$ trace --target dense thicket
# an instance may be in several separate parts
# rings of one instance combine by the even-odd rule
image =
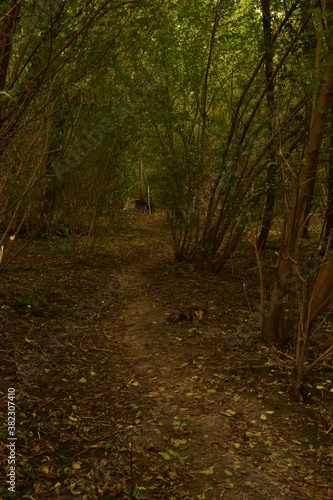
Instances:
[[[299,385],[305,374],[304,368],[312,324],[332,299],[333,267],[329,251],[332,226],[332,56],[332,0],[250,0],[208,2],[168,1],[151,3],[139,1],[114,2],[97,0],[78,2],[71,0],[10,1],[0,3],[0,100],[1,196],[0,201],[1,265],[5,267],[15,253],[15,236],[23,232],[31,238],[44,234],[85,235],[94,239],[102,217],[114,215],[127,198],[144,197],[143,184],[149,187],[155,204],[167,208],[175,259],[192,261],[198,268],[219,272],[241,242],[252,242],[257,256],[260,278],[262,329],[268,339],[285,345],[292,337],[295,341]],[[267,293],[260,254],[271,237],[280,244],[271,291]],[[302,236],[313,236],[313,243],[322,249],[321,256],[312,249],[312,261]]]

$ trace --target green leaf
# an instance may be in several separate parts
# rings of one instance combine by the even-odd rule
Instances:
[[[226,487],[226,488],[231,489],[233,489],[235,487],[234,483],[230,482],[227,482]]]
[[[166,452],[159,452],[159,455],[161,455],[163,459],[168,461],[169,460],[171,459],[170,455]]]
[[[231,409],[227,409],[226,412],[231,415],[233,416],[237,413],[235,411]]]
[[[183,459],[180,454],[173,450],[168,450],[168,454],[172,455],[173,456],[178,459],[181,464],[183,465],[185,464]]]
[[[136,486],[134,489],[133,494],[133,498],[140,498],[141,493],[140,488]]]
[[[70,484],[69,488],[72,493],[73,493],[73,491],[76,485],[76,483],[71,483],[73,484]]]
[[[208,469],[201,471],[200,470],[200,474],[207,475],[212,475],[214,472],[214,466],[213,466]]]
[[[48,467],[44,464],[40,467],[41,470],[47,474],[49,474],[50,471]]]

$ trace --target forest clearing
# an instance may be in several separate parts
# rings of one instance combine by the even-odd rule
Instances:
[[[278,499],[333,498],[333,233],[333,0],[88,0],[7,0],[0,3],[0,278],[1,470],[0,499],[176,499],[263,498]]]

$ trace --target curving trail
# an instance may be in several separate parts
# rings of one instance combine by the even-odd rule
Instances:
[[[220,498],[295,499],[299,493],[289,478],[289,461],[308,461],[307,451],[292,441],[298,434],[288,422],[296,414],[297,406],[290,402],[284,394],[278,395],[276,389],[281,384],[273,370],[265,369],[265,358],[245,345],[249,331],[245,321],[237,321],[227,300],[221,300],[220,289],[229,286],[231,279],[227,272],[224,276],[207,278],[195,272],[189,267],[172,264],[170,251],[165,244],[167,234],[159,217],[153,217],[135,221],[136,231],[142,231],[141,237],[134,241],[125,264],[117,276],[117,302],[103,319],[108,338],[105,344],[122,355],[116,358],[116,378],[121,387],[113,396],[122,429],[118,434],[120,450],[112,454],[112,468],[115,478],[124,479],[124,472],[132,488],[141,487],[141,498],[199,498],[216,499]],[[193,309],[204,311],[202,321],[167,321],[171,314],[174,318]],[[235,314],[244,315],[244,308],[235,306]],[[259,352],[265,352],[266,346],[259,346]]]
[[[250,290],[249,257],[240,253],[220,276],[209,276],[194,271],[191,265],[173,263],[163,215],[133,216],[129,219],[129,228],[105,244],[108,258],[64,270],[63,259],[53,270],[52,278],[72,291],[75,313],[59,322],[50,322],[32,330],[30,312],[21,319],[19,334],[17,319],[11,309],[3,322],[9,332],[11,321],[15,321],[16,333],[10,355],[17,367],[6,364],[4,383],[17,386],[21,433],[25,429],[19,447],[21,460],[18,475],[18,490],[28,498],[67,499],[77,496],[84,499],[106,498],[179,499],[259,499],[333,498],[329,480],[331,472],[332,441],[330,436],[324,436],[320,414],[310,407],[292,402],[288,396],[287,366],[268,347],[253,336],[254,327],[250,323],[243,283],[249,283]]]

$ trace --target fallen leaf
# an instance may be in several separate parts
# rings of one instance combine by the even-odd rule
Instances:
[[[226,412],[231,415],[233,416],[237,413],[235,411],[231,409],[227,409]]]
[[[159,395],[159,393],[155,391],[151,391],[150,393],[146,394],[145,393],[145,397],[151,398],[155,397]]]
[[[73,484],[70,484],[69,488],[72,493],[73,493],[73,491],[76,485],[76,483],[71,483]]]
[[[47,474],[49,474],[49,472],[50,472],[48,467],[44,464],[40,467],[41,470]]]
[[[233,489],[234,487],[234,483],[230,482],[227,482],[226,487],[228,489]]]
[[[184,465],[184,461],[180,454],[175,451],[171,449],[167,451],[169,452],[168,453],[178,459],[181,464]]]
[[[199,472],[200,474],[207,475],[212,475],[214,472],[214,466],[210,467],[210,468]]]

